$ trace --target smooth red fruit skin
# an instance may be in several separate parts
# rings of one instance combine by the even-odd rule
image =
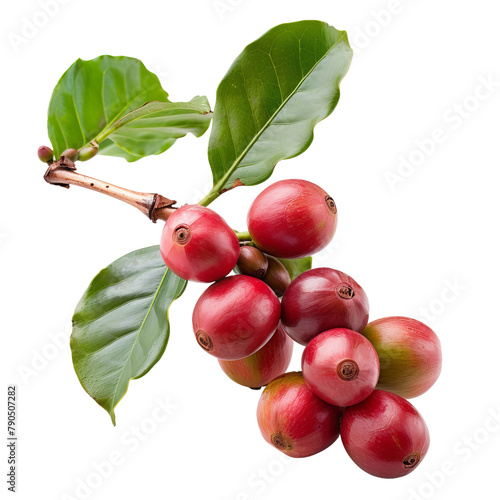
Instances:
[[[301,372],[291,372],[278,377],[268,384],[261,395],[258,405],[257,412],[258,424],[263,437],[270,444],[287,455],[296,458],[311,456],[322,451],[335,442],[339,435],[340,421],[344,409],[330,405],[314,395],[306,385]]]
[[[194,308],[192,321],[195,335],[199,344],[203,349],[219,359],[228,360],[236,360],[248,357],[260,349],[270,338],[278,326],[280,315],[280,304],[279,300],[270,288],[263,282],[255,278],[243,275],[238,275],[225,278],[209,286],[198,300]]]
[[[341,438],[347,452],[353,461],[362,469],[372,475],[383,478],[395,478],[407,475],[415,469],[425,456],[428,450],[430,442],[429,432],[425,422],[421,415],[409,402],[397,395],[385,391],[375,390],[367,399],[357,405],[346,408],[341,423]]]
[[[282,323],[285,330],[296,342],[305,345],[321,332],[335,328],[345,328],[356,331],[361,332],[368,322],[369,308],[368,299],[363,289],[348,275],[339,271],[328,268],[316,268],[305,272],[295,279],[287,289],[282,300]]]
[[[289,258],[296,258],[305,257],[317,252],[326,247],[332,239],[336,230],[337,222],[337,208],[332,198],[321,188],[315,184],[304,180],[291,179],[279,181],[273,184],[260,193],[253,202],[247,215],[248,230],[253,240],[261,250],[276,257]]]
[[[391,392],[408,399],[416,397],[426,392],[437,380],[441,372],[442,356],[440,341],[436,334],[429,327],[417,320],[405,317],[387,317],[370,322],[361,333],[374,345],[380,360],[380,377],[376,388]]]
[[[266,344],[251,356],[238,360],[231,361],[219,360],[219,364],[224,372],[230,379],[239,384],[254,389],[259,389],[267,384],[275,378],[286,372],[291,360],[293,351],[293,341],[284,331],[279,324],[277,330]]]
[[[208,283],[223,278],[235,267],[239,254],[239,244],[236,234],[218,214],[210,209],[197,205],[186,205],[176,210],[166,221],[161,237],[160,250],[167,267],[180,277],[186,280]]]
[[[372,393],[377,383],[379,375],[379,360],[376,350],[365,337],[355,331],[341,328],[326,331],[318,335],[307,344],[302,356],[302,372],[307,386],[319,397],[332,405],[344,407],[354,405],[362,401]]]

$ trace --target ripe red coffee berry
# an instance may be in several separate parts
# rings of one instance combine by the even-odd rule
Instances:
[[[395,478],[407,475],[414,470],[424,458],[428,450],[430,441],[429,432],[425,422],[421,415],[409,402],[397,395],[385,391],[375,390],[367,399],[357,405],[346,408],[341,423],[341,438],[347,452],[353,461],[362,469],[372,475],[383,478]]]
[[[239,254],[239,243],[235,233],[217,213],[208,208],[197,205],[185,205],[174,212],[166,221],[161,237],[160,250],[167,267],[180,277],[186,280],[202,282],[211,282],[223,278],[235,267]]]
[[[276,331],[268,342],[264,346],[251,356],[238,360],[230,361],[218,360],[222,369],[230,379],[239,384],[254,389],[258,389],[267,384],[280,375],[285,373],[291,361],[293,350],[293,341],[284,331],[280,324]]]
[[[280,316],[280,302],[272,290],[263,282],[253,277],[242,275],[238,275],[225,278],[209,286],[197,301],[193,313],[193,328],[198,344],[207,352],[220,359],[227,360],[237,360],[250,356],[264,346],[277,328]]]
[[[250,207],[247,218],[248,230],[253,240],[261,250],[276,257],[289,258],[306,257],[326,247],[332,239],[336,230],[337,222],[337,209],[334,201],[322,188],[308,181],[295,179],[278,181],[267,188],[258,195]]]
[[[313,393],[330,404],[343,407],[354,405],[362,401],[372,393],[377,383],[379,375],[379,362],[377,352],[367,339],[355,331],[340,328],[326,331],[318,335],[308,343],[303,353],[302,360],[302,369],[304,380]]]
[[[301,372],[290,372],[279,377],[270,382],[264,390],[258,403],[257,416],[259,428],[265,440],[279,450],[291,457],[306,457],[321,452],[335,442],[339,435],[340,424],[343,408],[330,405],[314,395],[306,385]]]
[[[321,332],[335,328],[345,328],[359,332],[363,330],[368,321],[369,307],[368,299],[362,287],[348,275],[339,271],[328,268],[317,268],[305,272],[295,279],[287,289],[282,300],[282,323],[285,330],[296,342],[305,345]]]
[[[263,279],[268,269],[268,261],[266,256],[261,251],[254,247],[250,246],[240,246],[239,255],[236,267],[237,272],[241,274],[248,275],[259,279]]]
[[[434,331],[419,321],[405,317],[387,317],[370,322],[361,333],[374,345],[380,360],[380,377],[376,388],[391,392],[408,399],[419,396],[427,391],[437,380],[441,371],[442,357],[440,341]]]

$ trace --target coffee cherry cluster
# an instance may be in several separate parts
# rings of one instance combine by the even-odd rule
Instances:
[[[177,210],[165,224],[160,245],[162,256],[170,269],[184,279],[212,283],[201,295],[194,308],[192,322],[196,340],[203,350],[217,358],[223,371],[238,384],[255,389],[266,386],[258,402],[257,419],[263,438],[277,449],[292,457],[306,457],[326,449],[340,437],[347,453],[360,468],[374,476],[392,478],[408,475],[422,461],[429,447],[429,433],[423,418],[407,399],[421,395],[435,383],[441,371],[441,349],[439,340],[432,330],[417,320],[401,317],[387,317],[369,323],[369,301],[363,289],[350,275],[330,268],[309,269],[293,280],[280,259],[295,259],[311,255],[326,247],[334,236],[337,224],[337,208],[332,198],[319,186],[303,180],[286,180],[275,183],[263,191],[251,205],[247,219],[249,239],[241,244],[235,233],[217,213],[197,205],[187,205]],[[286,372],[291,361],[294,342],[304,346],[300,372]]]

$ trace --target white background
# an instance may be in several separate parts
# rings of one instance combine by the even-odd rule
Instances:
[[[500,425],[498,313],[498,194],[500,89],[498,3],[491,0],[262,1],[244,0],[155,2],[59,0],[45,23],[19,45],[11,42],[34,17],[43,24],[42,1],[26,0],[2,4],[2,157],[0,238],[2,361],[2,394],[9,382],[19,385],[19,456],[18,499],[161,498],[219,500],[334,498],[410,499],[429,498],[467,498],[496,495]],[[158,243],[162,225],[154,225],[129,206],[77,188],[65,190],[43,183],[44,167],[35,156],[38,145],[47,144],[46,112],[52,89],[64,71],[77,59],[106,54],[136,56],[158,75],[173,101],[182,101],[205,93],[213,106],[218,82],[241,49],[276,24],[303,19],[320,19],[347,31],[355,51],[352,67],[342,84],[340,102],[332,116],[317,126],[313,145],[300,157],[280,163],[272,179],[259,187],[235,189],[212,204],[233,227],[244,229],[247,208],[260,189],[278,179],[300,177],[318,183],[333,196],[339,208],[339,227],[331,249],[318,255],[314,264],[335,267],[352,275],[365,289],[371,301],[371,319],[389,315],[430,315],[426,321],[441,338],[444,356],[442,377],[428,393],[412,401],[425,418],[431,431],[431,446],[427,457],[411,475],[397,480],[381,480],[365,474],[350,461],[339,442],[316,457],[288,461],[261,438],[254,415],[259,394],[232,383],[195,342],[190,325],[192,305],[205,287],[190,284],[184,296],[171,308],[171,339],[164,356],[146,377],[133,382],[117,409],[117,425],[114,429],[108,416],[82,389],[72,368],[69,346],[69,324],[74,307],[95,273],[125,252]],[[210,186],[206,135],[199,140],[191,136],[181,140],[165,154],[130,164],[119,158],[99,157],[81,166],[81,172],[140,191],[159,192],[182,203],[198,201]],[[391,190],[386,173],[397,174],[402,157],[415,163]],[[161,423],[159,401],[170,400],[170,415]],[[121,457],[111,471],[95,469],[111,458]],[[299,370],[301,349],[296,347],[291,369]],[[430,144],[436,129],[441,129],[441,144]],[[0,461],[5,472],[7,449],[2,446]],[[427,154],[418,153],[417,141],[426,143]],[[131,437],[138,427],[141,437]]]

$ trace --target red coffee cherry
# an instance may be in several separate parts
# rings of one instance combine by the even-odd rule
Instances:
[[[207,352],[220,359],[227,360],[236,360],[248,357],[263,347],[271,337],[278,325],[280,314],[280,304],[279,300],[270,288],[263,282],[255,278],[243,275],[238,275],[225,278],[213,284],[201,295],[196,304],[193,313],[193,328],[198,344]]]
[[[264,252],[271,255],[284,258],[296,258],[308,256],[326,247],[333,238],[337,224],[337,208],[332,198],[320,187],[310,182],[303,180],[282,180],[271,185],[258,195],[250,207],[247,219],[249,233],[257,246]]]
[[[437,380],[441,371],[442,357],[440,341],[435,332],[421,322],[414,319],[403,317],[387,317],[370,322],[361,333],[372,343],[378,354],[380,361],[380,377],[376,388],[391,392],[408,399],[419,396],[427,391]]]
[[[167,266],[176,274],[186,280],[202,282],[211,282],[223,278],[235,267],[239,253],[239,242],[234,232],[218,214],[210,209],[197,205],[185,205],[174,212],[167,220],[162,233],[160,247],[162,256]]]
[[[263,437],[270,444],[287,455],[293,457],[306,457],[321,452],[335,442],[339,435],[340,424],[343,408],[330,405],[314,395],[306,385],[300,372],[290,372],[275,379],[267,385],[260,398],[257,411],[258,424]]]
[[[319,268],[306,271],[296,278],[287,289],[282,300],[282,323],[285,330],[296,342],[305,345],[321,332],[335,328],[345,328],[356,331],[361,332],[368,322],[369,305],[367,296],[361,286],[348,275],[339,271],[328,268]]]
[[[362,401],[372,393],[377,383],[379,375],[379,361],[376,350],[365,337],[355,331],[340,328],[326,331],[318,335],[308,343],[303,353],[302,360],[302,369],[304,380],[313,393],[330,404],[343,407],[354,405]]]
[[[254,389],[258,389],[266,385],[275,378],[286,372],[291,360],[293,351],[293,341],[284,331],[280,324],[276,331],[268,342],[260,349],[250,356],[239,360],[230,361],[218,360],[222,369],[230,379],[239,384]]]
[[[347,452],[353,461],[362,469],[372,475],[383,478],[395,478],[407,475],[415,469],[425,456],[428,450],[430,441],[429,432],[424,420],[417,410],[407,401],[399,396],[385,391],[375,390],[369,397],[359,404],[346,408],[341,423],[341,438]]]

